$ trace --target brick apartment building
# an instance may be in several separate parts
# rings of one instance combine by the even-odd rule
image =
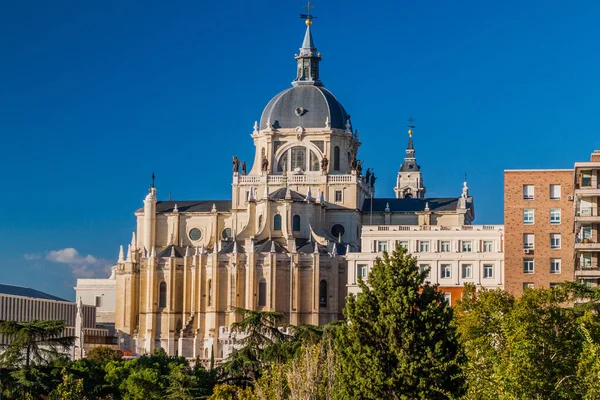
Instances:
[[[506,170],[504,176],[504,214],[505,236],[505,290],[519,296],[525,287],[550,287],[555,283],[574,280],[574,245],[575,241],[573,229],[574,225],[574,177],[573,170]]]

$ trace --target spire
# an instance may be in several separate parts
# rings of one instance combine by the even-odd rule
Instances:
[[[300,55],[296,54],[295,57],[297,61],[297,74],[296,79],[292,82],[293,86],[304,85],[308,85],[323,86],[323,85],[319,78],[319,63],[321,59],[321,55],[317,52],[312,35],[311,28],[313,21],[316,17],[311,14],[311,10],[313,7],[308,0],[307,10],[307,14],[301,14],[301,18],[305,19],[306,30],[302,45],[300,49]]]
[[[413,141],[414,120],[411,115],[408,121],[408,143],[405,151],[406,153],[403,163],[401,164],[397,179],[397,184],[394,190],[396,194],[396,198],[410,198],[414,197],[419,198],[423,198],[426,190],[423,184],[423,180],[421,174],[420,167],[417,163]]]
[[[120,263],[124,262],[124,252],[123,247],[124,246],[120,245],[118,259],[118,263]]]

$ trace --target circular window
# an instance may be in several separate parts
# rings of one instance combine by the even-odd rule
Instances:
[[[333,235],[336,239],[337,238],[344,235],[345,233],[345,228],[340,224],[336,224],[332,226],[331,231],[332,237]]]
[[[197,241],[201,239],[202,235],[202,233],[200,229],[198,228],[192,228],[188,233],[189,238],[193,241]]]
[[[225,240],[227,240],[231,238],[232,237],[231,230],[230,228],[227,228],[222,231],[222,238]]]

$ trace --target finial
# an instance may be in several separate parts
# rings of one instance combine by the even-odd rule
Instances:
[[[154,246],[153,245],[150,255],[150,257],[155,258],[156,256],[156,251]]]
[[[185,257],[190,257],[191,255],[191,251],[189,246],[186,246],[186,250]]]
[[[255,121],[254,124],[254,132],[258,132],[259,128],[258,121]]]
[[[336,256],[338,255],[336,243],[334,241],[332,251],[332,256]]]
[[[285,198],[286,200],[290,200],[292,199],[290,187],[288,186],[286,189]]]
[[[346,249],[346,255],[347,255],[351,252],[351,248],[350,244],[347,244]]]
[[[426,202],[425,207],[425,211],[429,211],[430,210],[428,202]]]
[[[275,241],[271,240],[271,247],[270,251],[271,253],[275,253],[276,251],[275,245]]]
[[[211,212],[215,213],[216,211],[217,213],[216,205],[214,202],[211,209]]]
[[[172,245],[171,248],[170,258],[175,258],[175,246]]]
[[[132,246],[130,243],[128,246],[127,256],[126,257],[126,261],[130,261],[132,260],[131,256],[132,258]]]
[[[317,18],[311,14],[311,9],[315,7],[310,5],[310,0],[307,0],[307,4],[305,7],[307,10],[307,14],[300,14],[301,19],[305,19],[305,23],[307,26],[311,26],[312,24],[312,19]]]
[[[134,250],[136,249],[137,245],[136,233],[135,230],[132,234],[132,238],[131,245]]]
[[[389,202],[386,202],[385,210],[384,211],[389,213],[390,211],[390,209]]]
[[[118,262],[120,263],[124,262],[124,252],[123,245],[120,245],[118,258]]]
[[[233,249],[233,253],[236,254],[238,253],[237,241],[234,241]]]
[[[174,213],[178,213],[179,212],[177,204],[175,204],[173,210]]]
[[[318,244],[315,240],[314,245],[313,253],[315,254],[319,254],[319,251]]]
[[[413,125],[414,119],[413,120],[412,115],[410,115],[408,121],[409,124],[406,126],[410,129],[408,129],[408,134],[411,135],[413,134],[413,129],[416,127]]]
[[[346,128],[345,133],[350,134],[352,134],[352,128],[349,116],[346,121],[346,125],[345,126]]]
[[[306,200],[309,201],[313,200],[312,195],[311,189],[309,185],[308,187],[306,196]]]
[[[155,188],[155,174],[156,173],[152,172],[151,181],[151,188]]]

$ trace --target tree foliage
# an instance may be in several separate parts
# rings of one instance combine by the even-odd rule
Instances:
[[[361,279],[358,284],[363,292],[356,297],[349,297],[344,313],[348,323],[339,326],[335,347],[339,360],[339,377],[341,381],[338,398],[386,399],[436,399],[447,398],[446,393],[458,393],[462,384],[458,377],[461,354],[455,329],[451,324],[453,311],[438,288],[425,282],[426,272],[419,272],[415,259],[399,246],[392,254],[384,253],[383,258],[377,260],[368,278],[368,285]]]

